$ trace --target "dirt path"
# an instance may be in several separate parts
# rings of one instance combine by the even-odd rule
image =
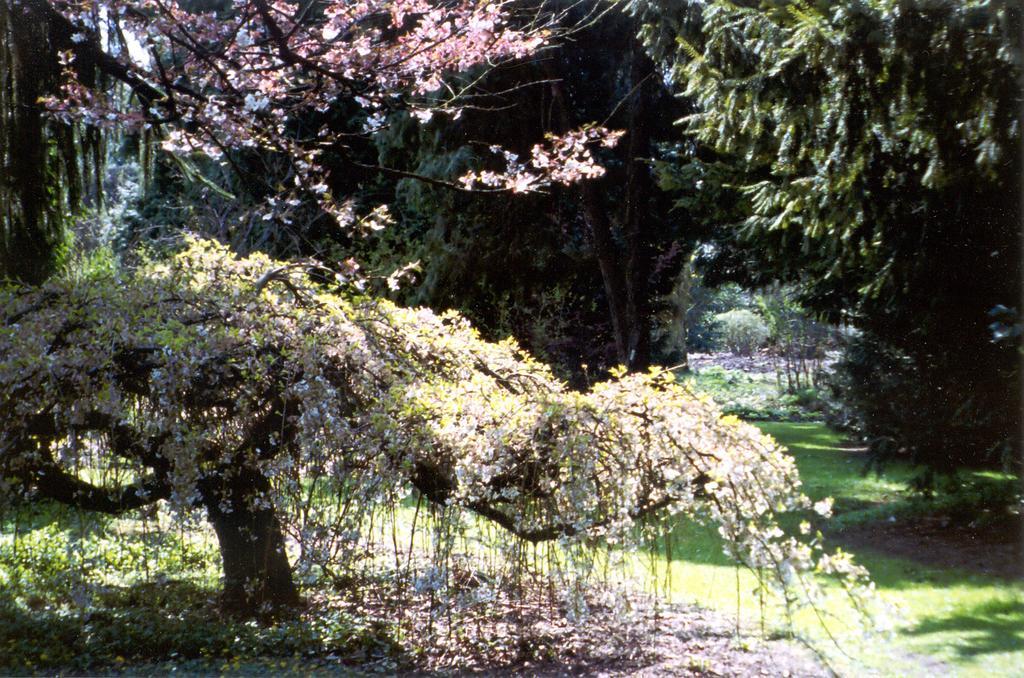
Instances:
[[[434,655],[431,668],[409,670],[405,676],[535,676],[547,678],[566,676],[618,677],[623,676],[772,676],[815,677],[833,675],[808,649],[792,641],[764,640],[749,636],[736,637],[734,628],[723,616],[698,607],[677,605],[657,609],[651,600],[635,600],[638,606],[628,613],[592,604],[587,620],[581,624],[571,624],[539,609],[529,613],[528,630],[506,646],[501,641],[504,628],[479,629],[489,642],[486,652],[475,652],[483,646],[466,637],[461,648],[447,648],[447,655]]]

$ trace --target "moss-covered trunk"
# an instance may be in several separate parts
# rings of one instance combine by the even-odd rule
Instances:
[[[6,176],[2,184],[3,233],[0,272],[3,276],[32,284],[42,282],[54,269],[61,236],[60,199],[53,200],[52,192],[59,189],[48,177],[49,143],[44,131],[43,111],[38,99],[46,93],[47,83],[51,80],[55,60],[50,49],[47,26],[33,21],[23,7],[8,0],[0,0],[0,47],[3,51],[3,137],[0,141]]]

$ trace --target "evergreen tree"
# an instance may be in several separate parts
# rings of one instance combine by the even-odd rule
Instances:
[[[1019,224],[1020,220],[1020,8],[1013,2],[937,2],[930,0],[864,0],[848,3],[773,1],[652,2],[632,4],[645,26],[643,35],[650,50],[671,72],[680,92],[695,101],[699,112],[683,120],[688,134],[719,152],[721,160],[706,181],[732,187],[743,218],[735,226],[722,258],[728,276],[756,283],[779,277],[801,283],[805,303],[833,321],[853,322],[880,351],[898,357],[904,367],[887,376],[888,389],[867,389],[867,374],[859,377],[862,422],[879,452],[903,451],[938,471],[1014,458],[1020,409],[1016,345],[993,335],[993,316],[1017,305],[1020,298]]]

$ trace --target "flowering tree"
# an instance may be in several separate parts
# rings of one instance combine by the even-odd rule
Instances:
[[[203,509],[221,544],[226,602],[251,613],[260,605],[297,603],[291,560],[328,567],[358,558],[349,536],[365,526],[367,512],[416,490],[433,503],[480,515],[529,542],[627,537],[634,522],[657,511],[704,513],[718,522],[731,554],[791,592],[813,588],[807,573],[816,567],[862,585],[864,573],[843,558],[823,555],[820,543],[783,534],[776,514],[811,507],[800,491],[793,462],[774,442],[658,373],[620,375],[584,394],[571,391],[511,342],[487,343],[456,315],[408,309],[327,289],[311,280],[305,264],[275,262],[261,255],[239,260],[218,245],[196,241],[175,258],[125,272],[51,281],[35,289],[7,289],[0,293],[0,475],[4,489],[114,515],[162,500],[182,514]],[[311,193],[346,222],[330,193],[320,154],[345,148],[346,137],[307,122],[342,98],[362,106],[368,128],[390,107],[410,106],[417,115],[459,114],[460,91],[439,99],[449,73],[531,53],[542,46],[547,24],[513,16],[500,3],[412,0],[288,4],[251,0],[201,13],[164,0],[63,3],[23,0],[17,21],[45,21],[66,65],[62,94],[47,100],[51,114],[93,124],[154,130],[169,153],[230,159],[231,149],[257,148],[279,153],[289,162],[291,190]],[[508,161],[506,173],[471,174],[457,187],[522,190],[599,175],[588,152],[592,144],[614,144],[613,133],[588,127],[552,140],[525,160],[495,150]],[[85,69],[96,69],[126,85],[136,106],[82,83]],[[429,90],[435,111],[422,110],[417,103]]]
[[[511,342],[487,343],[459,317],[326,292],[297,264],[283,264],[259,255],[239,261],[219,245],[197,240],[170,262],[150,264],[133,273],[97,275],[85,280],[54,280],[37,290],[6,290],[0,298],[0,418],[0,477],[7,492],[24,492],[88,510],[117,514],[161,500],[183,514],[203,508],[220,541],[226,601],[250,612],[263,603],[286,604],[298,601],[286,544],[302,563],[334,567],[358,557],[348,535],[363,528],[371,507],[398,501],[413,487],[433,503],[478,514],[529,542],[627,537],[633,524],[653,512],[703,514],[718,522],[731,554],[791,593],[814,587],[807,572],[815,568],[864,584],[864,572],[842,558],[824,556],[819,542],[784,535],[777,514],[809,508],[792,461],[773,441],[675,383],[670,374],[622,374],[586,393],[571,391]]]
[[[466,88],[454,84],[449,75],[533,54],[550,39],[555,20],[549,13],[512,13],[504,2],[405,0],[363,0],[359,2],[271,2],[264,0],[206,5],[202,11],[172,0],[117,0],[56,2],[24,0],[13,13],[14,22],[45,26],[64,67],[60,91],[42,99],[53,117],[97,127],[155,132],[163,149],[183,161],[196,154],[229,164],[232,150],[257,149],[277,154],[287,162],[287,181],[268,209],[287,204],[279,193],[292,192],[314,197],[343,223],[351,223],[351,212],[331,197],[323,154],[344,152],[356,135],[312,122],[343,101],[355,104],[362,111],[364,135],[383,125],[386,112],[404,107],[425,120],[436,114],[459,116]],[[529,191],[553,182],[569,182],[602,174],[586,147],[591,143],[614,143],[615,137],[598,128],[587,128],[537,147],[526,161],[498,149],[508,160],[507,172],[470,175],[451,187]],[[104,90],[95,85],[96,70],[123,86]]]

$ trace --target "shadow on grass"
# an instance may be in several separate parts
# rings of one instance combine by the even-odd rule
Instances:
[[[222,615],[217,606],[217,590],[185,581],[145,583],[122,587],[94,587],[87,603],[37,597],[18,599],[0,592],[0,674],[20,675],[48,670],[98,672],[122,671],[133,665],[150,665],[156,674],[187,666],[190,672],[223,673],[227,667],[239,670],[238,662],[255,662],[276,673],[287,665],[278,660],[301,659],[304,667],[315,667],[317,662],[362,661],[395,654],[395,643],[382,625],[362,622],[339,610],[320,610],[294,618],[264,623],[236,619]]]
[[[992,600],[967,609],[958,609],[954,614],[944,617],[930,617],[904,633],[914,636],[923,636],[940,633],[955,633],[959,640],[955,649],[960,656],[970,657],[985,654],[1015,652],[1024,648],[1024,598],[1015,600]]]

